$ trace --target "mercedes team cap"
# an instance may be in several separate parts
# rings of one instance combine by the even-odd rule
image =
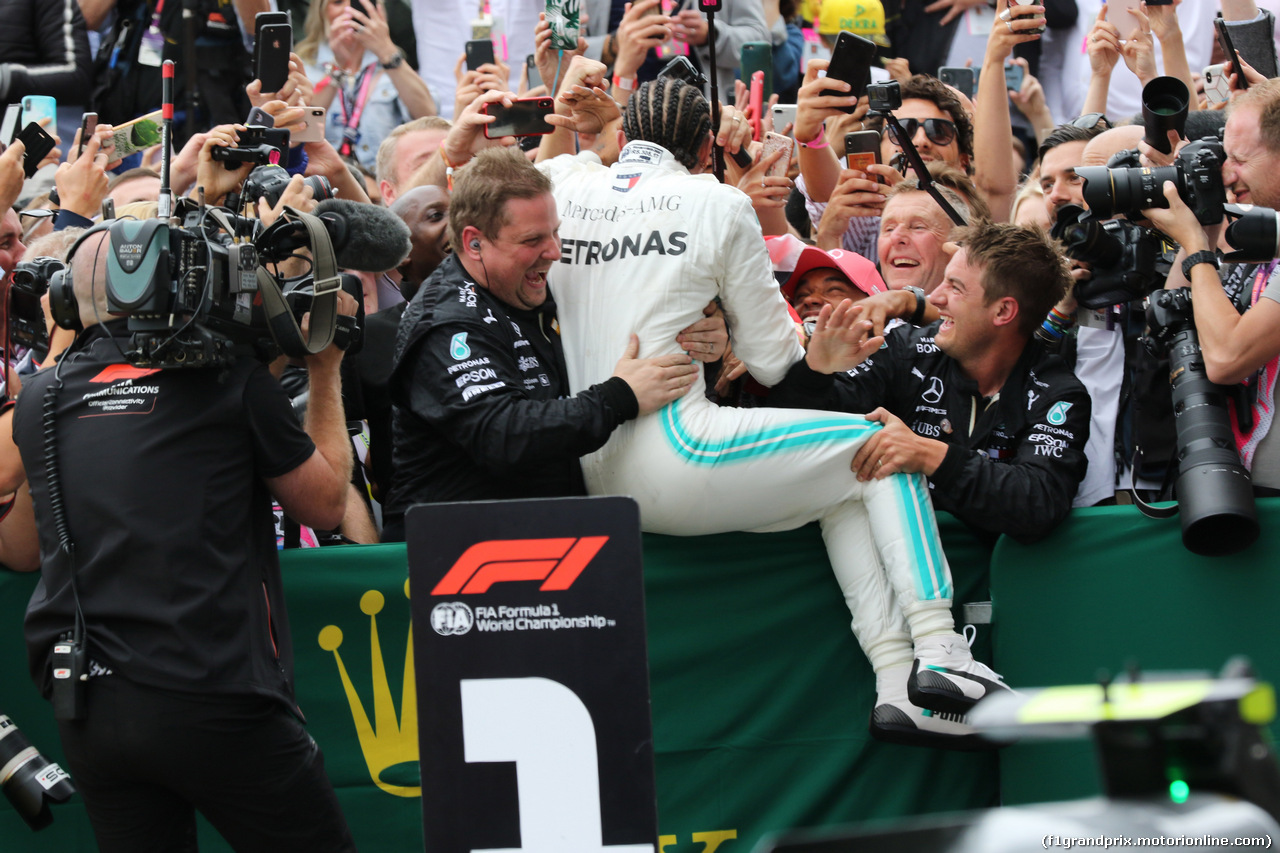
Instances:
[[[824,268],[836,269],[851,281],[853,285],[866,294],[871,295],[889,290],[873,263],[859,254],[839,249],[827,251],[810,246],[803,249],[796,261],[796,265],[790,276],[782,287],[782,292],[789,304],[792,300],[794,291],[803,276],[813,269]]]

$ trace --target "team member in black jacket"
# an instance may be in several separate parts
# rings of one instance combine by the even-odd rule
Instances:
[[[1003,224],[974,226],[963,235],[963,245],[948,264],[944,281],[928,298],[943,318],[928,327],[899,326],[888,335],[885,347],[855,368],[842,342],[823,325],[815,332],[806,356],[770,394],[770,405],[862,412],[885,425],[855,456],[852,466],[861,478],[880,478],[899,471],[926,473],[936,508],[953,513],[977,529],[1029,542],[1045,535],[1065,517],[1086,467],[1085,452],[1091,403],[1083,386],[1059,358],[1045,353],[1032,336],[1071,282],[1065,262],[1041,232]]]
[[[549,180],[505,149],[479,153],[456,178],[450,205],[450,234],[453,251],[416,294],[400,321],[390,387],[393,403],[394,475],[385,513],[383,541],[403,539],[403,512],[414,503],[586,494],[578,458],[601,447],[620,423],[660,408],[685,393],[698,374],[688,355],[681,354],[637,360],[638,340],[634,337],[611,378],[571,397],[554,305],[546,287],[546,271],[560,258],[559,219]]]

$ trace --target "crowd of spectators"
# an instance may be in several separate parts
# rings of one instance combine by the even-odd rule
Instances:
[[[601,488],[590,470],[687,396],[719,409],[816,409],[866,416],[868,434],[848,444],[848,492],[900,475],[922,477],[934,502],[989,537],[1042,538],[1075,507],[1117,502],[1128,488],[1166,495],[1177,465],[1166,365],[1141,346],[1146,293],[1088,308],[1076,297],[1107,269],[1068,255],[1047,231],[1089,207],[1080,168],[1110,165],[1168,166],[1189,141],[1219,139],[1227,201],[1279,208],[1280,107],[1274,14],[1259,0],[1181,0],[1113,19],[1097,0],[861,0],[725,0],[712,29],[696,7],[662,0],[586,1],[577,48],[557,50],[540,2],[452,0],[201,0],[189,16],[175,0],[8,0],[0,3],[0,102],[53,95],[58,115],[40,121],[58,144],[36,165],[16,139],[0,155],[0,271],[7,291],[20,264],[69,257],[74,290],[96,305],[82,277],[109,274],[94,227],[105,217],[152,219],[162,188],[267,221],[318,203],[305,178],[321,177],[339,199],[388,208],[408,229],[410,252],[359,271],[364,349],[341,360],[342,410],[354,436],[350,483],[334,505],[288,517],[300,498],[273,473],[279,541],[290,544],[396,541],[404,536],[404,510],[418,502],[587,494]],[[1228,251],[1222,231],[1166,186],[1160,209],[1122,212],[1176,243],[1166,282],[1142,268],[1153,287],[1190,287],[1208,377],[1230,386],[1237,447],[1260,495],[1280,490],[1280,440],[1270,434],[1280,356],[1280,277],[1275,262],[1220,265],[1213,250]],[[291,178],[279,204],[241,205],[240,190],[256,164],[220,161],[245,136],[251,108],[261,121],[303,136],[277,158]],[[890,121],[847,83],[824,77],[834,35],[849,30],[878,43],[873,81],[896,81],[901,99]],[[31,493],[21,463],[0,472],[14,506],[0,527],[0,560],[14,569],[48,568],[50,541],[35,542]],[[46,298],[47,343],[31,348],[5,340],[5,387],[22,412],[22,387],[77,347],[76,332],[56,326]],[[902,722],[920,707],[913,668],[911,695],[882,686],[881,734],[966,735],[960,716],[974,696],[942,703],[938,719]],[[256,14],[290,12],[294,36],[286,82],[272,93],[252,76]],[[1143,126],[1141,88],[1167,76],[1188,89],[1186,130],[1155,146]],[[599,308],[583,315],[582,282],[596,288],[665,289],[670,323],[636,307],[633,328]],[[160,63],[177,63],[172,150],[117,151],[161,105]],[[488,138],[495,110],[534,95],[555,98],[545,135]],[[762,46],[773,59],[773,97],[756,104],[740,71],[744,45]],[[300,410],[308,407],[305,368],[336,371],[337,355],[272,366]],[[845,160],[846,134],[878,133],[875,163],[854,168]],[[469,36],[493,39],[495,59],[469,68],[463,51]],[[1213,16],[1221,15],[1239,53],[1240,75],[1215,38]],[[965,92],[941,81],[940,67],[971,67],[975,84]],[[1206,91],[1202,68],[1225,63],[1228,98]],[[681,57],[705,76],[679,85],[660,72]],[[667,195],[648,190],[648,168],[659,165],[678,176]],[[867,649],[879,673],[911,666],[908,656]],[[604,345],[579,365],[586,325]],[[794,147],[765,155],[768,133],[791,137]],[[709,105],[712,45],[721,104]],[[81,140],[80,115],[93,109],[99,123]],[[903,148],[912,146],[925,166],[916,175]],[[315,437],[327,460],[345,458]],[[709,198],[705,222],[688,219]]]

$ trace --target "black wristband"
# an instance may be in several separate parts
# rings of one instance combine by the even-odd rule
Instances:
[[[910,319],[910,324],[917,327],[923,324],[926,304],[926,298],[924,292],[921,288],[912,286],[906,286],[903,290],[914,294],[916,301],[914,311]]]
[[[1215,270],[1219,269],[1219,261],[1215,252],[1210,250],[1201,250],[1192,254],[1185,259],[1182,265],[1183,274],[1189,281],[1193,267],[1202,263],[1206,263],[1212,266]]]

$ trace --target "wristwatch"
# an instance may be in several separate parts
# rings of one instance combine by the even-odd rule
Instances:
[[[1192,268],[1203,263],[1210,264],[1215,270],[1219,269],[1219,261],[1216,253],[1210,250],[1202,250],[1194,253],[1189,256],[1183,261],[1182,268],[1183,275],[1190,281],[1191,272]]]
[[[402,48],[397,47],[395,54],[388,61],[379,63],[384,70],[393,70],[401,66],[405,58],[405,54]]]
[[[919,326],[923,323],[926,303],[926,297],[924,292],[921,288],[913,286],[907,286],[902,289],[913,294],[916,300],[914,312],[911,317],[909,322],[914,326]]]

